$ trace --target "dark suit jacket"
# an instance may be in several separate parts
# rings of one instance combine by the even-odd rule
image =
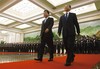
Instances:
[[[75,13],[69,13],[68,19],[67,17],[66,19],[65,15],[62,15],[60,18],[58,30],[58,34],[60,35],[62,30],[62,35],[66,37],[66,36],[75,35],[76,34],[75,31],[75,26],[78,34],[79,32],[80,34],[80,30],[79,26],[76,15]]]
[[[44,24],[44,20],[42,23],[41,30],[41,35],[40,33],[42,39],[43,36],[44,37],[54,38],[53,37],[52,29],[54,22],[53,18],[48,17],[48,18]],[[50,32],[45,33],[45,31],[48,27],[49,31]]]

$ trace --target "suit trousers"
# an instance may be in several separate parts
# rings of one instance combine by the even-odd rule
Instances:
[[[63,36],[63,40],[66,51],[67,55],[66,63],[71,63],[71,61],[74,57],[74,47],[75,39],[75,35],[71,35],[67,36]]]
[[[48,59],[53,59],[54,46],[53,45],[53,38],[51,37],[45,37],[41,38],[41,45],[39,46],[38,57],[38,58],[42,60],[44,52],[44,48],[46,44],[47,44],[47,45],[49,49],[50,58]]]

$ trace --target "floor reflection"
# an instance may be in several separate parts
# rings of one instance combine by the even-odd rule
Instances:
[[[30,60],[34,60],[35,57],[36,59],[37,54],[35,53],[12,53],[6,54],[8,53],[3,53],[1,54],[0,55],[0,63],[5,63],[14,62],[21,61]],[[44,54],[43,58],[48,58],[49,54]],[[65,56],[63,55],[59,54],[61,55],[57,54],[54,54],[55,57],[61,56]]]

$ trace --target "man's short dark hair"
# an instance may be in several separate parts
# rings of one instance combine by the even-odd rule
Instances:
[[[49,15],[50,12],[48,10],[44,10],[45,13],[46,11]]]
[[[69,6],[70,9],[71,7],[71,5],[67,5]]]

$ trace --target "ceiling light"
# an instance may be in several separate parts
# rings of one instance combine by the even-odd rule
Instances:
[[[13,6],[2,13],[10,14],[9,15],[25,20],[23,19],[25,19],[38,15],[42,13],[43,13],[43,9],[31,2],[27,0],[22,0],[22,1]]]
[[[52,4],[52,5],[56,7],[57,6],[62,5],[60,4],[64,4],[73,0],[47,0],[48,2]]]
[[[90,4],[76,8],[71,10],[70,12],[76,13],[77,15],[86,13],[97,10],[96,5],[95,7],[95,3],[91,3],[93,4]],[[64,11],[63,13],[65,13]]]
[[[26,28],[31,27],[31,26],[27,24],[23,24],[15,27],[21,29],[22,29]]]
[[[5,25],[12,24],[10,23],[16,22],[14,20],[10,20],[10,19],[4,17],[0,17],[0,24]]]

